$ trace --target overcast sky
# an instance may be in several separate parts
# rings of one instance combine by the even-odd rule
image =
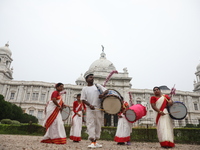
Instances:
[[[75,84],[75,80],[82,74],[86,72],[94,61],[100,58],[100,54],[102,50],[101,46],[103,44],[107,59],[111,61],[119,72],[123,72],[123,68],[127,67],[133,88],[146,89],[151,89],[155,86],[166,85],[170,88],[176,83],[176,90],[193,91],[193,83],[196,78],[195,74],[197,65],[200,63],[200,0],[0,0],[0,47],[2,47],[9,41],[10,48],[12,52],[13,61],[11,66],[15,69],[13,74],[14,80],[57,82],[62,82],[65,84]]]

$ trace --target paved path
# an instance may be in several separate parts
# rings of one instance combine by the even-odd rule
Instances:
[[[86,147],[89,143],[90,142],[86,140],[82,140],[82,141],[78,143],[74,143],[70,140],[68,139],[66,144],[63,145],[51,144],[40,143],[40,140],[44,137],[40,136],[35,136],[15,135],[4,135],[0,134],[0,150],[88,150],[90,149]],[[143,142],[132,142],[130,146],[125,145],[121,146],[117,145],[116,142],[112,141],[106,141],[100,140],[98,144],[102,144],[104,146],[101,148],[97,148],[95,149],[102,150],[164,150],[164,149],[160,147],[159,143]],[[177,144],[176,144],[176,147],[171,149],[170,147],[170,150],[200,150],[200,145]]]

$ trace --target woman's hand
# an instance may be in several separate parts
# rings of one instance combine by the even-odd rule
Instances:
[[[120,115],[118,115],[118,118],[122,118],[122,116]]]
[[[62,107],[60,106],[56,106],[60,109],[58,110],[62,110]]]
[[[163,116],[164,115],[166,114],[162,111],[159,111],[158,113]]]
[[[172,106],[173,105],[173,101],[170,99],[168,102],[168,106]]]
[[[69,106],[64,104],[63,106],[64,108],[69,107]]]

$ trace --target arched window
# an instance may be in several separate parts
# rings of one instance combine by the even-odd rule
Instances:
[[[194,104],[194,110],[198,110],[198,106],[196,102]]]

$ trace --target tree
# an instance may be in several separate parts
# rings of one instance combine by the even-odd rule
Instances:
[[[38,123],[38,119],[34,116],[24,113],[23,114],[22,108],[12,103],[5,101],[3,95],[0,95],[0,120],[4,119],[8,119],[20,121],[22,123],[29,123],[31,121],[33,123]]]

